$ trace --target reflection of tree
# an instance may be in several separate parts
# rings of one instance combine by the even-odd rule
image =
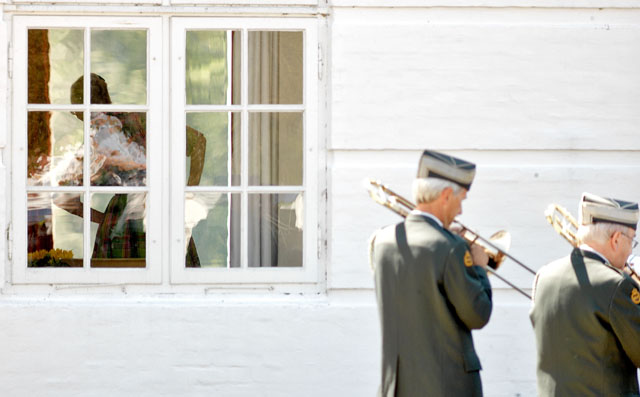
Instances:
[[[114,103],[125,104],[143,104],[147,102],[146,94],[147,62],[147,32],[143,30],[131,30],[106,29],[102,30],[91,30],[91,56],[92,72],[100,75],[109,82],[111,95]]]
[[[50,104],[49,93],[49,87],[50,71],[48,30],[38,29],[29,29],[28,34],[28,102],[36,104]],[[32,176],[48,164],[51,151],[51,137],[50,120],[51,116],[49,112],[28,112],[28,153],[27,176]]]

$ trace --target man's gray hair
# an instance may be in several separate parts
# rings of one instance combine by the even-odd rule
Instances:
[[[454,194],[457,195],[464,189],[459,185],[450,181],[438,178],[429,177],[427,178],[416,178],[413,183],[412,189],[413,199],[416,204],[429,203],[438,198],[442,191],[448,188],[452,188]]]
[[[595,242],[603,244],[607,242],[613,233],[618,232],[624,233],[628,232],[630,228],[622,225],[605,222],[598,222],[598,223],[586,225],[580,225],[577,231],[577,238],[581,244],[589,244],[589,242]]]

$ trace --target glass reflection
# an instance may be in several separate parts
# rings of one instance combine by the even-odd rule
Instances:
[[[286,185],[291,186],[302,185],[303,181],[303,118],[302,113],[250,113],[249,118],[249,185]]]
[[[147,32],[143,30],[91,30],[91,72],[103,77],[109,84],[111,100],[115,104],[147,104]],[[92,92],[100,87],[92,85]],[[103,102],[95,102],[92,99],[92,103],[105,103]]]
[[[69,104],[69,88],[76,77],[83,73],[84,42],[82,29],[29,29],[28,34],[28,102],[35,104]]]
[[[91,116],[91,162],[90,166],[91,176],[91,186],[146,186],[146,114],[133,112],[93,112]]]
[[[82,212],[81,193],[29,193],[27,200],[28,211],[27,215],[28,267],[82,267],[83,249],[83,226],[82,219],[72,215],[65,206],[67,202],[76,202],[80,205],[73,209]]]
[[[302,104],[303,86],[303,32],[267,31],[251,31],[248,36],[249,92],[249,103],[256,104]]]
[[[185,193],[185,267],[228,267],[232,268],[240,267],[240,222],[241,206],[240,194],[220,193]]]
[[[28,145],[27,185],[32,186],[77,186],[82,185],[83,169],[82,165],[83,151],[83,123],[69,112],[54,111],[50,112],[28,112]]]
[[[240,103],[241,49],[241,35],[239,31],[200,30],[202,31],[186,31],[186,104],[204,104],[227,105]]]
[[[96,193],[91,195],[91,241],[93,248],[91,267],[145,267],[146,245],[146,193],[120,193],[116,194],[106,193]]]
[[[303,259],[303,225],[304,203],[302,193],[297,194],[249,194],[248,245],[250,267],[301,267]]]
[[[186,120],[186,180],[188,186],[236,186],[240,184],[241,150],[240,140],[241,136],[241,118],[239,113],[227,112],[211,112],[209,113],[188,113]]]

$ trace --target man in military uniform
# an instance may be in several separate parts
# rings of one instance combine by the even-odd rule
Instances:
[[[466,242],[448,229],[454,218],[461,213],[461,207],[475,175],[475,164],[433,151],[425,151],[421,158],[416,179],[413,185],[413,194],[417,207],[406,218],[404,222],[384,228],[376,234],[373,252],[376,290],[382,330],[382,378],[380,396],[482,396],[482,387],[479,372],[481,366],[475,351],[470,330],[481,328],[488,322],[492,309],[491,287],[485,269],[489,258],[479,245],[468,246]]]
[[[640,396],[636,368],[640,366],[640,294],[638,285],[623,272],[625,262],[637,243],[634,239],[639,216],[638,204],[584,193],[582,198],[577,236],[581,243],[570,255],[544,266],[538,273],[534,282],[534,301],[530,316],[535,332],[537,347],[537,370],[538,390],[539,396]]]

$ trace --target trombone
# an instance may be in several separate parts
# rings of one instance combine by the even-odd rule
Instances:
[[[512,256],[507,252],[511,243],[511,237],[509,232],[504,230],[500,230],[487,239],[481,236],[457,220],[452,222],[461,228],[461,236],[469,245],[476,244],[480,245],[485,251],[489,257],[489,262],[487,271],[495,276],[502,281],[531,300],[531,296],[505,278],[495,272],[498,268],[507,257],[534,275],[536,272]],[[365,185],[370,196],[375,202],[388,208],[404,218],[416,207],[414,203],[396,193],[378,180],[371,179],[366,179]],[[373,240],[370,240],[370,247],[372,246]],[[370,264],[371,262],[371,252],[370,250]]]
[[[578,222],[567,209],[557,204],[551,203],[547,208],[544,213],[546,220],[549,222],[556,232],[566,239],[573,247],[577,247],[580,245],[580,241],[577,236]],[[630,276],[636,283],[640,285],[640,275],[637,274],[627,259],[625,266],[630,270]]]

